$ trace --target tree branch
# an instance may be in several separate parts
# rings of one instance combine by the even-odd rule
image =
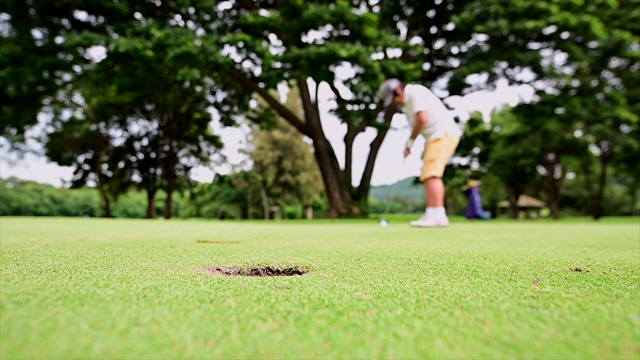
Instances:
[[[225,71],[234,79],[238,80],[240,83],[249,88],[258,94],[281,116],[299,131],[305,135],[310,136],[310,130],[308,125],[300,119],[289,109],[276,99],[265,89],[261,87],[238,70],[234,68],[227,68]]]
[[[322,132],[322,129],[320,123],[320,118],[319,111],[317,107],[317,86],[316,89],[316,100],[315,102],[311,100],[311,96],[307,82],[305,78],[299,78],[296,80],[299,89],[306,120],[307,125],[311,128],[310,131],[315,133],[319,131]],[[314,139],[315,138],[305,133],[305,135],[309,136]]]
[[[339,91],[333,82],[327,82],[330,87],[335,94],[337,98],[336,100],[338,104],[338,105],[345,104],[346,102],[346,100],[340,95]]]
[[[387,109],[384,115],[384,122],[385,128],[379,128],[376,136],[370,145],[370,151],[365,166],[357,191],[357,198],[361,199],[369,194],[369,192],[371,185],[371,179],[374,167],[378,152],[391,124],[392,118],[396,111],[395,105]]]
[[[356,124],[347,123],[348,131],[352,131],[357,134],[364,131],[368,125],[369,121],[361,121],[360,123]],[[343,98],[340,94],[335,84],[327,82],[332,90],[336,95],[336,101],[339,106],[343,106],[349,102]]]
[[[257,8],[254,3],[250,0],[237,0],[237,3],[241,5],[240,6],[247,10],[252,11],[257,10]]]

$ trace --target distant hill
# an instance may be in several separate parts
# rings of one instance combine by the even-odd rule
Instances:
[[[371,188],[370,196],[382,201],[385,201],[391,193],[394,196],[401,197],[407,199],[420,201],[424,200],[423,189],[422,183],[414,183],[416,177],[410,177],[389,185],[375,186]]]

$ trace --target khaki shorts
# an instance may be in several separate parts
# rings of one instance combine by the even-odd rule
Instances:
[[[448,161],[454,153],[460,140],[460,137],[451,136],[445,133],[444,137],[438,138],[428,142],[423,157],[423,164],[420,181],[424,181],[429,178],[441,178],[443,174]]]

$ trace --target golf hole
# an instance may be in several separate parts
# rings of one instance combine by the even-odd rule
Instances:
[[[204,267],[203,270],[206,274],[221,276],[239,276],[256,277],[279,276],[293,276],[306,274],[309,271],[301,267],[277,267],[271,266],[251,267],[227,266],[225,267]]]

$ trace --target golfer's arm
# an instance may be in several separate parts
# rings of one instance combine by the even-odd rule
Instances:
[[[427,121],[427,115],[425,111],[420,111],[416,113],[411,136],[410,138],[411,140],[415,140],[419,134],[421,134],[426,125]]]

